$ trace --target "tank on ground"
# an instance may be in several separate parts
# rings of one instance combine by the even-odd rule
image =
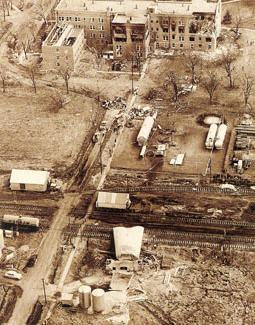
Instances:
[[[146,145],[147,142],[151,131],[153,127],[154,121],[154,117],[150,116],[147,116],[144,120],[144,121],[137,137],[137,141],[139,146],[143,146]]]
[[[227,125],[225,124],[221,124],[218,129],[218,130],[215,142],[215,148],[219,150],[224,148],[223,147],[223,146],[227,130]]]
[[[104,311],[105,307],[105,300],[104,302],[105,297],[105,293],[103,289],[97,288],[99,289],[94,289],[92,292],[92,298],[93,310],[96,312],[100,312]]]
[[[78,289],[79,295],[79,300],[80,306],[84,309],[88,309],[90,307],[91,303],[91,287],[89,286],[83,285]]]
[[[208,149],[212,149],[214,145],[215,141],[218,128],[217,124],[211,124],[211,125],[208,132],[205,144],[205,147]]]

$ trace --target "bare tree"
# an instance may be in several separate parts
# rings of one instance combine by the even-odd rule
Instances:
[[[233,22],[233,26],[232,31],[233,31],[235,35],[235,39],[238,39],[240,35],[240,29],[242,22],[242,18],[240,15],[236,17],[235,18]]]
[[[51,96],[50,94],[50,97],[52,101],[52,111],[56,113],[62,108],[63,108],[65,101],[64,97],[63,96],[60,92],[56,91],[55,90]]]
[[[37,85],[36,78],[39,72],[37,64],[32,64],[28,66],[27,65],[25,69],[28,76],[32,83],[33,87],[35,93],[37,93]]]
[[[6,68],[2,65],[0,67],[0,77],[2,85],[2,92],[4,93],[6,92],[6,88],[8,76]]]
[[[202,80],[201,86],[202,84],[202,86],[208,94],[209,96],[209,100],[210,104],[212,104],[215,93],[220,84],[220,80],[216,73],[212,71],[208,71],[208,73]]]
[[[66,89],[66,93],[69,94],[69,80],[71,76],[71,71],[69,67],[68,66],[66,67],[62,67],[58,69],[58,73],[63,79],[65,83]]]
[[[249,99],[253,93],[254,89],[255,81],[255,79],[251,77],[246,74],[245,74],[242,81],[242,90],[243,94],[244,102],[245,107],[247,107],[249,103],[248,104]]]
[[[165,89],[166,87],[167,89],[170,84],[172,87],[173,92],[173,96],[172,98],[174,102],[177,102],[179,98],[181,87],[179,79],[176,73],[172,71],[169,73],[168,74],[166,80],[164,84]]]
[[[48,8],[43,5],[43,1],[42,0],[38,2],[35,5],[35,12],[43,21],[46,25],[47,27],[48,25],[48,21],[46,12]]]
[[[2,13],[4,23],[6,21],[6,17],[8,14],[8,4],[7,0],[0,0],[0,9]]]
[[[192,84],[194,85],[197,81],[197,67],[201,65],[201,60],[198,55],[197,55],[193,52],[189,52],[185,55],[186,61],[186,65],[189,70],[189,71],[191,74]]]
[[[235,61],[237,57],[237,53],[233,51],[229,48],[227,48],[222,54],[221,60],[220,60],[226,72],[229,83],[229,88],[234,88],[234,72],[235,68],[234,61]]]

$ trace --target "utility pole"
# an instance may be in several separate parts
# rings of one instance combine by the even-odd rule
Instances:
[[[131,75],[132,81],[132,86],[131,91],[133,95],[134,92],[134,87],[133,72],[134,72],[133,69],[134,71],[133,62],[134,59],[133,55],[134,57],[133,53],[131,59],[132,57]]]
[[[103,170],[102,155],[102,136],[101,134],[100,145],[99,143],[100,147],[100,166],[101,176],[103,174]]]
[[[46,295],[45,284],[44,279],[43,277],[42,281],[44,294],[45,304],[47,304],[47,300]]]

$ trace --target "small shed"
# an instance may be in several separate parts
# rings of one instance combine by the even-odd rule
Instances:
[[[99,191],[98,196],[96,203],[96,207],[101,208],[108,208],[123,209],[127,209],[130,205],[131,203],[130,198],[128,193],[120,193],[104,192],[100,192]]]
[[[13,169],[11,175],[10,182],[10,186],[11,190],[31,191],[44,192],[47,190],[47,187],[49,179],[50,173],[46,171],[25,170],[17,169]]]

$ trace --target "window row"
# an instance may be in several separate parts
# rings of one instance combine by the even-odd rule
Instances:
[[[86,21],[86,18],[76,17],[69,17],[59,16],[58,19],[60,21],[65,21],[63,20],[70,21],[82,21],[80,20]],[[87,20],[91,22],[95,22],[97,19],[99,23],[103,23],[104,21],[104,19],[100,17],[98,19],[94,18],[88,18]]]

